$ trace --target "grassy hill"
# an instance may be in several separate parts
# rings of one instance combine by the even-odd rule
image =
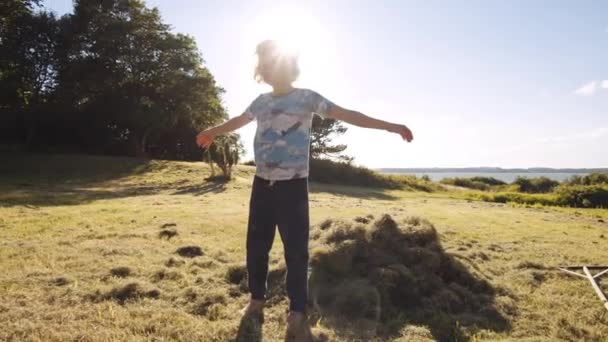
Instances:
[[[210,171],[207,164],[90,156],[2,154],[0,164],[0,341],[75,341],[140,340],[233,341],[239,332],[239,309],[245,305],[247,297],[242,285],[246,223],[253,167],[238,166],[233,182],[225,183],[206,181]],[[384,322],[373,336],[343,328],[320,312],[312,312],[316,331],[333,340],[394,340],[398,341],[459,340],[516,341],[605,341],[608,334],[608,315],[586,280],[567,276],[554,268],[559,265],[608,264],[605,247],[608,237],[608,210],[513,206],[467,200],[458,190],[433,193],[339,186],[311,183],[311,221],[322,242],[321,225],[335,221],[346,227],[371,215],[370,223],[361,223],[362,230],[372,230],[386,213],[402,227],[416,226],[417,220],[428,220],[437,232],[432,248],[446,260],[454,260],[454,284],[464,276],[488,284],[482,300],[490,304],[492,311],[463,311],[453,305],[468,306],[467,299],[481,298],[482,293],[470,292],[459,299],[446,298],[424,316],[412,309],[394,313],[399,318]],[[263,341],[283,340],[286,300],[281,288],[282,247],[278,235],[272,252],[273,298],[262,329]],[[416,273],[417,285],[422,291],[432,284]],[[453,303],[452,307],[438,305],[444,302]],[[445,287],[455,287],[444,278]]]

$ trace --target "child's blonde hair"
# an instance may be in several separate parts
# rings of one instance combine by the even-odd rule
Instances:
[[[298,63],[298,54],[294,52],[284,51],[276,40],[264,40],[257,45],[256,50],[257,60],[254,73],[254,79],[258,82],[266,82],[263,75],[268,75],[266,68],[272,68],[272,71],[282,74],[288,82],[292,82],[296,81],[299,75],[300,71]]]

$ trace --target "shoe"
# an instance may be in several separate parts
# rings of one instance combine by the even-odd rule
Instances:
[[[263,310],[264,306],[264,302],[259,300],[252,300],[244,308],[240,310],[241,316],[242,316],[242,320],[247,319],[258,319],[260,323],[264,323],[264,315]]]
[[[287,325],[285,338],[285,342],[314,342],[313,336],[311,331],[307,317],[304,313],[296,312],[291,311],[288,316],[287,321]]]

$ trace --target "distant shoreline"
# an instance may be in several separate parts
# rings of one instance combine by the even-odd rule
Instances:
[[[507,183],[511,183],[519,177],[533,178],[546,177],[560,182],[568,179],[574,176],[583,176],[592,173],[608,173],[608,169],[604,168],[570,169],[537,168],[517,169],[489,168],[481,167],[479,168],[388,168],[376,169],[376,171],[386,175],[395,174],[408,174],[420,177],[426,176],[435,181],[440,181],[446,178],[492,177],[503,181]]]
[[[599,172],[604,173],[608,172],[608,168],[546,168],[542,167],[526,168],[510,168],[488,167],[472,167],[468,168],[377,168],[376,171],[383,173],[423,173],[427,172],[432,173],[578,173],[588,173]]]

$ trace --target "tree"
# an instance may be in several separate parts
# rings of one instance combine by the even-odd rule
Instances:
[[[169,26],[163,23],[157,9],[148,9],[140,0],[107,0],[98,2],[76,1],[74,14],[70,19],[64,67],[61,72],[60,81],[70,103],[76,104],[75,110],[91,118],[92,128],[99,133],[95,138],[110,144],[128,145],[131,153],[140,156],[148,156],[148,145],[157,146],[162,138],[166,142],[168,131],[179,125],[189,125],[198,129],[217,123],[227,117],[220,98],[223,90],[217,86],[211,73],[202,66],[203,61],[191,36],[170,33]]]
[[[192,37],[172,32],[170,27],[162,21],[159,11],[155,8],[147,8],[142,0],[74,0],[74,13],[58,19],[39,8],[41,0],[3,0],[0,6],[0,140],[31,144],[35,138],[49,146],[53,144],[78,151],[177,159],[200,160],[201,150],[196,146],[194,136],[202,129],[219,123],[228,117],[221,100],[222,90],[208,70]],[[237,144],[225,150],[239,150],[238,139],[227,142]],[[229,167],[231,158],[225,159]]]
[[[335,136],[344,134],[347,130],[347,128],[334,119],[323,119],[315,115],[313,118],[311,134],[311,142],[310,155],[312,159],[319,159],[324,157],[329,159],[347,162],[351,162],[354,158],[341,154],[347,147],[345,144],[332,145],[332,140]]]
[[[227,179],[231,179],[232,175],[232,167],[238,163],[240,155],[243,153],[243,147],[239,140],[238,134],[220,135],[214,139],[214,143],[207,148],[206,153],[207,160],[211,167],[212,173],[211,178],[215,177],[215,170],[213,164],[217,164],[221,168],[223,178]]]
[[[3,15],[0,20],[3,27],[0,31],[0,73],[0,90],[1,96],[0,107],[4,120],[13,122],[15,126],[21,126],[25,128],[25,147],[31,147],[36,130],[40,123],[40,117],[45,110],[54,89],[57,63],[56,50],[58,39],[59,28],[57,20],[52,13],[41,11],[33,13],[31,8],[39,2],[35,1],[10,1],[1,6]],[[14,11],[6,15],[6,11]]]

